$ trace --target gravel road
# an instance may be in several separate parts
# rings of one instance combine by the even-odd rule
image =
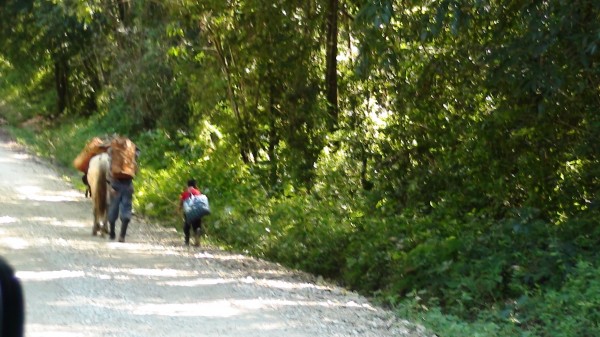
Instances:
[[[181,234],[135,216],[130,225],[126,244],[91,235],[91,202],[58,174],[51,165],[26,153],[2,133],[0,139],[0,253],[13,267],[22,283],[26,304],[26,336],[61,337],[84,336],[262,336],[308,337],[325,336],[400,336],[423,337],[427,335],[423,328],[398,318],[354,293],[325,283],[307,274],[289,270],[272,263],[226,252],[213,247],[183,247]]]

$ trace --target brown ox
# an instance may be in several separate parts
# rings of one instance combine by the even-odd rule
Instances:
[[[96,235],[100,230],[102,238],[108,231],[107,210],[110,202],[109,183],[108,185],[107,175],[110,169],[110,164],[109,155],[106,153],[102,153],[95,156],[90,160],[87,175],[88,184],[89,184],[91,192],[93,208],[93,228],[92,235]]]

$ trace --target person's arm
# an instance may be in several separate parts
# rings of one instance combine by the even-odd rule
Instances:
[[[135,174],[137,175],[139,172],[139,161],[138,159],[141,153],[141,151],[136,145],[135,148]]]
[[[183,204],[184,200],[189,196],[185,193],[190,193],[187,191],[185,191],[181,193],[179,200],[178,207],[178,211],[181,211],[183,207]]]
[[[179,199],[178,206],[177,210],[180,211],[182,210],[182,208],[184,197],[183,199],[184,194],[181,194]]]

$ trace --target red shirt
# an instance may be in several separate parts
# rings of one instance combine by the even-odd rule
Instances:
[[[192,187],[190,187],[180,194],[180,203],[183,203],[183,201],[190,197],[192,194],[195,195],[200,195],[201,193],[199,190]]]

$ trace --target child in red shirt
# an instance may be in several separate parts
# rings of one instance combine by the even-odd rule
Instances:
[[[185,213],[184,216],[184,224],[183,228],[185,241],[185,245],[189,247],[190,233],[190,229],[193,229],[194,237],[194,246],[199,246],[200,242],[200,237],[203,231],[202,226],[201,219],[199,219],[190,223],[185,218]],[[180,194],[179,209],[182,210],[183,202],[187,199],[192,195],[200,195],[201,193],[197,188],[195,179],[190,179],[187,183],[187,188]]]

